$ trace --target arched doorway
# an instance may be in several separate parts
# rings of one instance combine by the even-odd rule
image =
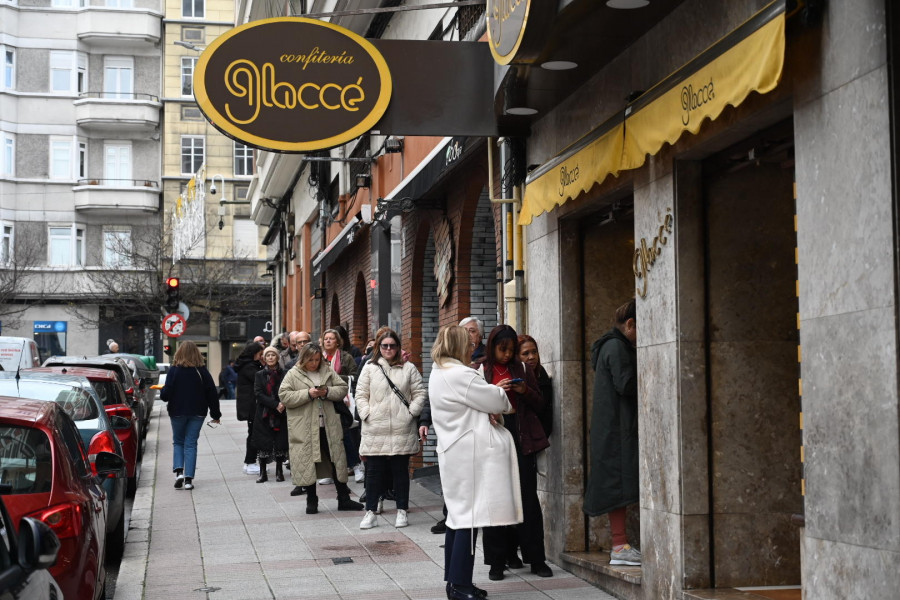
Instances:
[[[366,285],[361,271],[357,276],[354,295],[353,321],[350,335],[352,342],[359,348],[364,348],[368,337],[372,334],[369,327],[368,320],[368,305],[366,293]]]
[[[334,327],[341,324],[340,317],[340,308],[339,301],[337,293],[335,293],[332,298],[330,315],[328,322],[330,327]]]

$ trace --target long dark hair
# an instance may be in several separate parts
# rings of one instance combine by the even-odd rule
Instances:
[[[509,362],[517,365],[522,364],[518,356],[519,352],[519,345],[518,336],[515,330],[509,325],[501,324],[493,328],[490,333],[487,340],[484,365],[493,369],[495,362],[494,352],[496,347],[502,342],[511,341],[513,345],[512,357]]]
[[[235,362],[243,363],[252,361],[258,352],[263,351],[263,346],[257,342],[250,341],[243,349]]]

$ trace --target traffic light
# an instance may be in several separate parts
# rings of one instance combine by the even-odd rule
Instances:
[[[164,344],[163,349],[165,354],[170,357],[174,355],[175,350],[174,345],[169,342],[168,342]]]
[[[170,313],[177,311],[180,303],[180,298],[179,279],[175,277],[170,277],[166,279],[166,291],[165,308]]]

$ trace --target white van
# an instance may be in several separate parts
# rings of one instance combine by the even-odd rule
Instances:
[[[4,371],[16,371],[20,368],[31,368],[40,366],[40,358],[37,345],[34,340],[29,338],[0,336],[0,365]]]

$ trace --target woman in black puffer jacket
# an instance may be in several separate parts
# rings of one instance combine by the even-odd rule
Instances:
[[[237,420],[248,422],[248,430],[243,470],[245,474],[259,475],[259,468],[257,464],[257,450],[252,444],[251,440],[253,429],[253,421],[256,409],[256,404],[254,388],[256,374],[262,367],[262,361],[263,346],[256,342],[249,342],[235,361],[235,369],[238,375],[236,387],[236,404]]]

